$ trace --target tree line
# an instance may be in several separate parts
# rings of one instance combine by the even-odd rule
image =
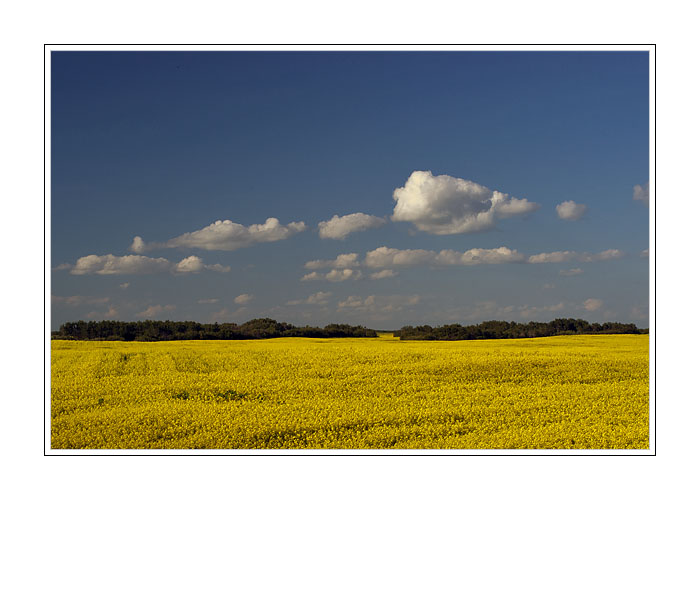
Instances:
[[[403,340],[465,340],[488,339],[503,339],[545,337],[559,335],[590,334],[637,334],[648,333],[649,329],[640,329],[633,323],[625,324],[616,322],[596,323],[589,323],[583,319],[559,318],[547,323],[535,322],[523,323],[492,320],[476,325],[449,324],[434,328],[428,325],[416,326],[405,326],[393,334]]]
[[[111,321],[82,321],[64,323],[58,330],[52,333],[52,339],[77,340],[132,341],[216,340],[264,339],[278,337],[305,337],[324,338],[347,337],[377,337],[377,332],[373,329],[345,324],[329,324],[322,328],[308,326],[300,327],[268,318],[257,318],[242,324],[230,323],[201,324],[193,321],[165,321],[149,320],[133,322]]]
[[[165,321],[149,320],[132,322],[112,321],[80,321],[63,323],[57,331],[52,332],[52,339],[77,340],[133,341],[221,340],[265,339],[279,337],[311,337],[316,338],[377,337],[377,331],[366,327],[343,324],[329,324],[324,327],[306,326],[301,327],[267,318],[257,318],[241,324],[231,323],[202,324],[192,321]],[[640,329],[633,323],[625,324],[616,322],[590,323],[581,319],[559,318],[547,323],[535,322],[523,323],[491,320],[475,325],[452,324],[434,327],[428,325],[406,326],[392,333],[402,340],[465,340],[526,338],[581,334],[647,334],[649,329]]]

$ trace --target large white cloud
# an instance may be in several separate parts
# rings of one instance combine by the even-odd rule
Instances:
[[[413,223],[419,230],[440,235],[475,232],[489,229],[494,226],[496,220],[530,213],[538,209],[539,205],[526,199],[518,199],[471,181],[446,175],[435,176],[429,171],[414,171],[403,186],[394,190],[393,197],[396,203],[391,217],[392,221]]]
[[[231,251],[258,243],[271,242],[282,240],[304,230],[306,226],[304,222],[292,222],[284,226],[275,218],[269,218],[262,224],[254,224],[247,227],[229,220],[218,220],[204,228],[193,232],[188,232],[162,243],[146,244],[140,236],[135,236],[130,249],[135,252],[143,252],[149,249],[158,248],[198,248],[208,250],[226,250]]]
[[[319,223],[319,237],[327,239],[334,239],[341,240],[346,238],[349,234],[373,228],[379,227],[385,224],[386,220],[382,218],[359,212],[346,215],[341,217],[336,214],[329,221],[323,221]]]
[[[115,256],[111,254],[106,255],[89,255],[78,259],[71,269],[70,273],[76,275],[96,274],[101,275],[124,275],[128,274],[141,275],[171,272],[176,273],[196,273],[206,269],[221,272],[229,272],[231,267],[225,267],[219,264],[207,265],[198,257],[192,256],[183,259],[176,264],[164,258],[154,258],[138,255]]]
[[[638,201],[647,206],[649,205],[649,182],[642,185],[635,185],[633,188],[633,200]]]
[[[584,215],[587,210],[587,205],[580,203],[578,204],[573,201],[565,201],[555,206],[557,214],[560,219],[575,221],[580,219]]]
[[[368,267],[380,269],[391,267],[400,267],[424,265],[439,266],[494,264],[521,262],[525,262],[525,255],[505,247],[490,249],[474,248],[462,253],[451,250],[442,250],[438,252],[420,249],[412,249],[402,250],[385,247],[380,247],[372,251],[366,252],[365,263]]]

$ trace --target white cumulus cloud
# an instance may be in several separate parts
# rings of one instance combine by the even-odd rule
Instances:
[[[329,260],[313,260],[305,263],[305,268],[309,269],[332,268],[350,268],[359,266],[358,257],[358,253],[347,253],[345,254],[339,254],[335,259]]]
[[[446,175],[435,176],[429,171],[414,171],[403,186],[394,190],[395,207],[391,219],[397,222],[409,222],[414,224],[419,230],[440,235],[475,232],[492,228],[496,220],[530,213],[538,209],[539,205],[524,199],[518,199],[471,181]]]
[[[338,302],[337,309],[350,309],[367,308],[373,306],[375,302],[375,295],[371,295],[363,299],[359,296],[350,296],[346,299]]]
[[[420,249],[413,249],[401,250],[384,246],[371,251],[367,252],[365,258],[365,264],[370,268],[399,267],[425,265],[429,264],[436,256],[436,252]]]
[[[111,254],[106,255],[90,255],[79,258],[70,271],[73,275],[96,274],[104,275],[121,274],[151,274],[171,271],[172,265],[166,258],[154,258],[138,255],[115,256]]]
[[[149,249],[158,248],[196,248],[208,250],[226,250],[230,251],[260,243],[279,241],[305,230],[306,226],[304,222],[292,222],[283,226],[277,218],[269,218],[262,224],[254,224],[247,227],[229,220],[218,220],[204,228],[193,232],[188,232],[162,243],[156,243],[146,244],[141,237],[135,236],[130,249],[136,252],[143,252]]]
[[[556,205],[556,211],[559,219],[575,221],[580,219],[584,215],[587,210],[587,206],[583,203],[578,204],[573,201],[566,201]]]
[[[347,269],[333,269],[326,274],[325,278],[329,281],[335,282],[344,281],[352,278],[357,279],[361,276],[361,272],[353,269],[345,268]]]
[[[301,279],[301,281],[311,281],[326,280],[332,282],[339,282],[351,279],[360,279],[362,276],[362,272],[358,270],[349,268],[343,269],[332,269],[326,273],[321,273],[314,271],[305,275]]]
[[[234,298],[234,302],[237,304],[242,305],[249,303],[250,301],[254,299],[254,296],[250,294],[245,293],[240,295],[239,295]]]
[[[503,246],[498,248],[490,249],[476,248],[468,250],[463,253],[450,250],[442,250],[437,254],[436,261],[437,265],[465,265],[494,264],[515,263],[524,262],[526,256],[516,251]]]
[[[367,230],[367,229],[379,227],[385,224],[386,220],[382,218],[359,212],[340,217],[336,214],[329,221],[323,221],[319,223],[319,237],[326,239],[333,239],[342,240],[352,233]]]
[[[453,250],[443,250],[439,252],[420,249],[411,249],[403,250],[385,247],[381,247],[366,253],[365,263],[368,267],[375,268],[401,267],[425,265],[440,266],[491,264],[497,264],[519,262],[525,262],[525,256],[517,251],[502,247],[492,249],[474,248],[461,253]]]
[[[376,280],[395,277],[398,273],[396,271],[388,269],[380,270],[369,275],[370,279]]]
[[[105,255],[89,255],[78,259],[71,269],[70,273],[76,275],[96,274],[101,275],[140,275],[162,273],[197,273],[204,269],[222,272],[230,272],[230,268],[218,264],[206,265],[199,257],[193,256],[188,257],[175,264],[164,258],[154,258],[138,255],[115,256],[111,254]],[[130,284],[126,283],[119,286],[125,289]]]
[[[571,251],[554,251],[556,252],[540,253],[535,255],[531,255],[528,259],[528,262],[533,264],[544,263],[557,263],[573,261],[578,259],[579,253]]]
[[[189,272],[199,272],[204,268],[204,264],[202,260],[198,257],[193,255],[186,258],[182,260],[176,265],[175,270],[178,272],[188,273]]]
[[[309,273],[304,275],[301,279],[301,281],[314,281],[324,279],[323,274],[319,273],[315,271],[313,271]]]

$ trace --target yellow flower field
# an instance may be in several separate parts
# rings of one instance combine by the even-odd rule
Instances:
[[[649,338],[645,335],[587,335],[515,340],[486,340],[453,342],[402,341],[387,335],[374,339],[330,339],[286,338],[256,341],[100,342],[51,341],[51,448],[236,449],[249,448],[412,449],[646,449],[649,445]]]

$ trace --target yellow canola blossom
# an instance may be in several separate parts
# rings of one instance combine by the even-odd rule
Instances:
[[[401,341],[388,335],[373,339],[329,339],[288,338],[254,341],[92,342],[52,341],[51,418],[51,448],[160,449],[622,449],[644,449],[649,447],[649,337],[644,335],[567,336],[519,340],[437,341]]]

